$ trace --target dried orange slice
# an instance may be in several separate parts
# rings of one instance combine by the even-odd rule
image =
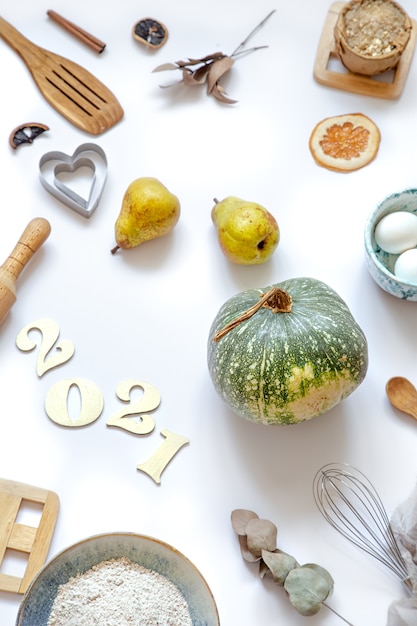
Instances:
[[[316,162],[320,165],[334,171],[347,172],[359,169],[371,162],[377,154],[380,142],[380,131],[371,119],[360,113],[356,113],[326,118],[318,123],[311,134],[309,144],[310,150]]]

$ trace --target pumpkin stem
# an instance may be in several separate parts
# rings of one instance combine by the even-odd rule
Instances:
[[[214,334],[213,340],[217,342],[225,336],[229,332],[243,322],[249,319],[261,308],[268,308],[274,313],[289,313],[292,309],[292,299],[290,294],[276,286],[271,288],[268,292],[261,294],[260,299],[257,303],[245,311],[235,319],[228,323],[225,327]]]

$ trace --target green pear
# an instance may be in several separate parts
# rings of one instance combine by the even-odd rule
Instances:
[[[229,260],[237,264],[249,265],[262,264],[270,258],[279,242],[280,234],[278,223],[272,214],[264,207],[257,203],[243,200],[233,196],[229,196],[220,201],[214,200],[215,204],[212,210],[211,217],[217,231],[218,238],[222,251]]]
[[[168,190],[158,179],[150,177],[142,177],[133,181],[128,187],[124,195],[120,212],[115,224],[115,236],[117,244],[112,250],[113,255],[119,248],[126,249],[131,249],[147,241],[166,235],[174,228],[180,217],[180,203],[177,197]]]

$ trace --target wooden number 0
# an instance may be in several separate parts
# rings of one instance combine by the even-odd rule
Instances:
[[[63,426],[72,427],[78,427],[87,425],[98,419],[102,412],[104,404],[103,397],[100,390],[95,384],[88,380],[76,378],[61,380],[50,388],[45,398],[45,409],[48,416],[54,422]],[[81,399],[81,406],[79,414],[76,419],[71,419],[68,408],[68,400],[70,391],[72,387],[77,387],[79,391]]]

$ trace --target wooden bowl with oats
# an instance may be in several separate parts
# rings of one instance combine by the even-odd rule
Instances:
[[[341,10],[335,25],[334,34],[336,52],[341,62],[350,72],[368,76],[376,75],[393,69],[397,66],[410,38],[412,26],[412,21],[402,7],[392,0],[350,0]]]

